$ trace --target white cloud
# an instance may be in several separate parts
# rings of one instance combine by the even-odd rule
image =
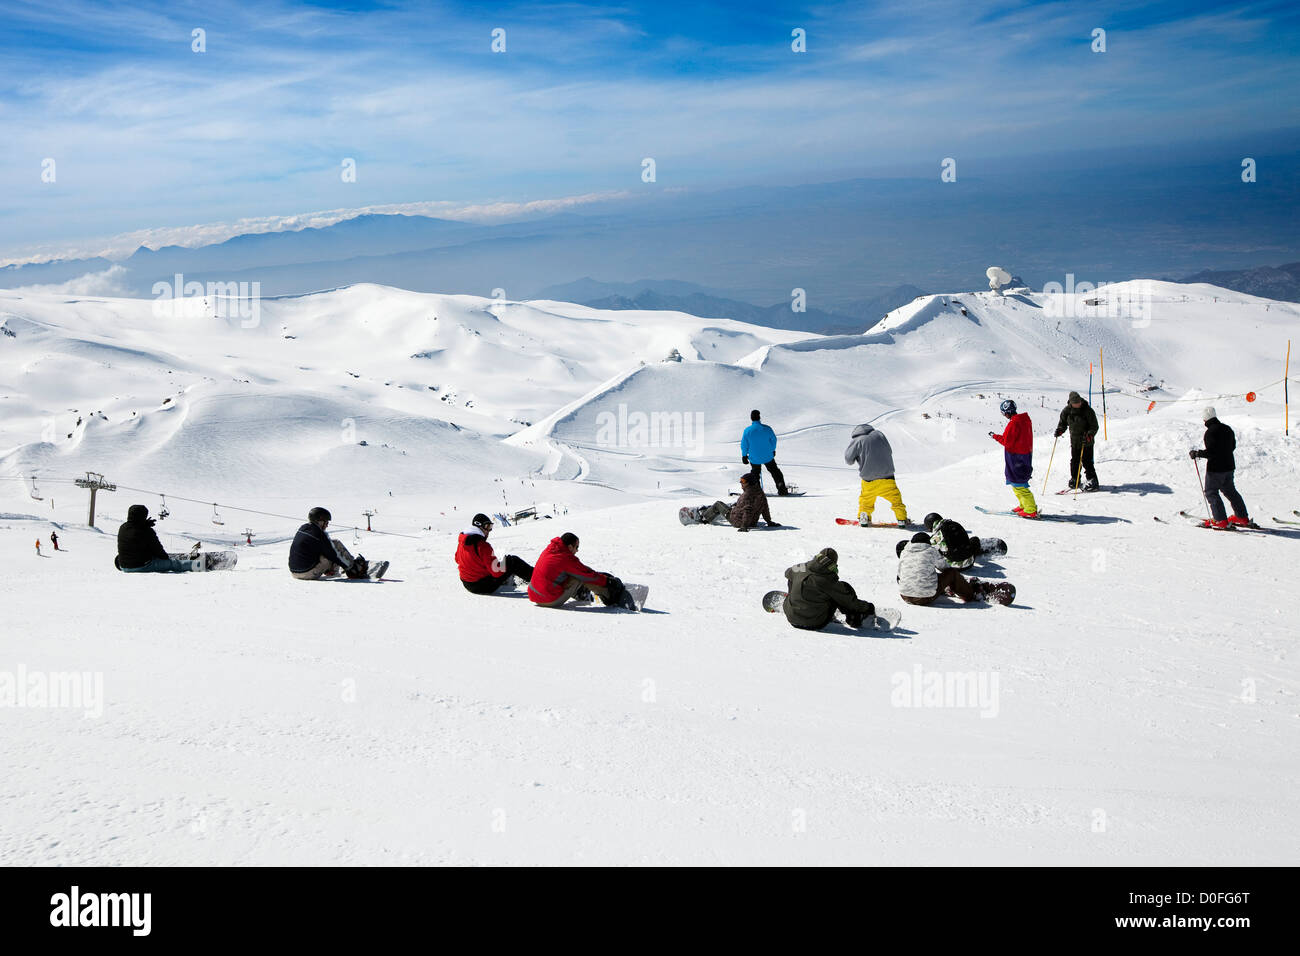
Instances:
[[[25,286],[16,288],[10,291],[31,294],[44,294],[88,296],[125,296],[129,294],[120,281],[127,270],[123,267],[116,264],[101,272],[87,274],[61,283]]]

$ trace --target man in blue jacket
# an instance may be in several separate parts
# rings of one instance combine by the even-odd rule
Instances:
[[[775,431],[761,421],[761,412],[754,409],[751,413],[751,425],[744,430],[741,441],[742,463],[751,466],[751,476],[755,482],[760,482],[762,466],[766,466],[776,485],[778,496],[784,496],[789,493],[782,473],[775,460],[777,437]]]

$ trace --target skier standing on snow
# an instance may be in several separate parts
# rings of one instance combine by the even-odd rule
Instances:
[[[533,603],[546,607],[558,607],[572,598],[580,602],[588,601],[593,593],[601,598],[603,604],[635,610],[635,602],[617,577],[590,569],[576,557],[581,542],[576,535],[567,532],[552,540],[537,560],[528,588],[528,596]]]
[[[1008,399],[1000,403],[1000,411],[1008,421],[1004,431],[1001,435],[989,431],[989,436],[1004,446],[1004,472],[1006,484],[1010,485],[1019,502],[1012,512],[1027,518],[1038,518],[1038,507],[1028,484],[1032,476],[1032,458],[1033,442],[1032,423],[1028,413],[1018,413],[1015,401]]]
[[[858,598],[852,586],[838,578],[838,555],[834,548],[825,548],[808,561],[788,568],[785,573],[788,583],[788,594],[783,603],[782,609],[789,623],[796,628],[808,630],[821,630],[833,620],[836,610],[842,611],[849,627],[859,627],[865,618],[875,614],[875,606],[870,602]]]
[[[992,600],[1008,604],[1014,599],[1015,589],[1009,584],[995,585],[975,579],[968,580],[956,569],[952,567],[924,532],[917,532],[901,551],[896,579],[899,586],[900,595],[905,602],[915,605],[930,605],[942,594],[951,595],[966,603],[978,600]]]
[[[1235,434],[1231,428],[1219,420],[1213,407],[1208,405],[1203,411],[1203,418],[1206,428],[1204,436],[1204,449],[1193,449],[1188,453],[1192,459],[1202,458],[1206,460],[1206,472],[1204,482],[1204,492],[1213,517],[1206,525],[1221,529],[1234,525],[1249,525],[1250,521],[1245,503],[1236,489],[1234,483],[1235,461]],[[1233,509],[1233,516],[1227,516],[1220,493],[1227,498]]]
[[[506,555],[503,561],[496,558],[492,546],[486,541],[494,525],[485,514],[479,513],[473,517],[470,528],[460,533],[455,558],[460,578],[465,589],[476,594],[492,594],[513,578],[529,582],[534,568],[514,554]]]
[[[1096,491],[1099,485],[1094,463],[1094,440],[1100,426],[1094,409],[1076,391],[1070,391],[1067,404],[1062,411],[1054,434],[1058,439],[1068,428],[1071,442],[1070,489],[1077,491],[1080,487],[1080,466],[1086,476],[1086,482],[1081,489],[1085,491]]]
[[[688,517],[692,515],[697,523],[710,524],[718,517],[723,517],[740,532],[747,532],[756,525],[761,517],[768,527],[780,527],[771,517],[767,498],[760,485],[749,473],[740,477],[741,492],[736,502],[730,505],[722,501],[716,501],[711,505],[687,510]]]
[[[142,572],[173,573],[189,572],[195,568],[191,562],[173,558],[165,549],[154,530],[155,520],[148,517],[148,507],[139,503],[128,507],[127,521],[120,526],[117,537],[118,554],[114,564],[122,571],[132,573]]]
[[[354,558],[338,538],[329,538],[325,531],[332,519],[331,513],[323,507],[314,507],[309,511],[308,522],[299,528],[291,544],[288,566],[292,576],[297,580],[314,581],[326,577],[335,577],[341,570],[350,578],[367,576],[359,558]]]
[[[742,463],[751,466],[751,475],[755,483],[761,483],[761,468],[766,466],[776,485],[778,496],[788,495],[788,489],[781,471],[775,460],[777,437],[773,429],[761,422],[761,412],[756,409],[751,411],[751,425],[744,430],[741,441]]]
[[[37,555],[40,556],[41,554],[41,543],[39,538],[35,540],[35,550]]]
[[[51,531],[50,535],[50,539],[53,546],[53,550],[59,551],[58,538],[57,532]]]
[[[864,423],[857,426],[852,432],[851,441],[844,454],[846,464],[857,464],[861,485],[858,507],[859,524],[864,527],[869,526],[877,498],[883,497],[890,505],[899,525],[906,525],[908,521],[907,511],[895,479],[895,470],[891,447],[885,435],[869,424]]]

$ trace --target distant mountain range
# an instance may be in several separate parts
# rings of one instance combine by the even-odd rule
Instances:
[[[1206,283],[1244,293],[1277,300],[1300,302],[1300,261],[1279,266],[1264,266],[1242,270],[1227,270],[1221,271],[1205,270],[1178,281],[1186,283]]]

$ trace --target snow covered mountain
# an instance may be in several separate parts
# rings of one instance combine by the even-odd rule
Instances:
[[[0,553],[11,572],[0,578],[0,670],[101,674],[99,710],[0,708],[16,769],[1,785],[0,860],[9,863],[557,862],[1284,863],[1294,860],[1297,695],[1292,574],[1300,528],[1230,535],[1151,520],[1202,507],[1187,449],[1200,443],[1202,406],[1211,402],[1238,434],[1238,483],[1259,520],[1300,508],[1300,438],[1283,436],[1282,354],[1300,329],[1300,307],[1202,285],[1130,283],[1077,293],[960,293],[919,298],[858,335],[816,336],[683,315],[424,294],[366,285],[258,303],[256,314],[219,315],[216,298],[168,316],[153,301],[0,293]],[[897,605],[893,532],[833,525],[856,508],[857,476],[841,459],[850,429],[865,420],[887,432],[912,516],[936,509],[1010,543],[1009,555],[977,573],[1018,585],[1016,607],[909,607],[895,639],[873,640],[837,624],[821,634],[798,632],[757,605],[789,565],[833,544],[842,575],[878,605]],[[494,545],[531,561],[560,530],[580,533],[585,561],[651,587],[647,614],[535,609],[521,596],[470,596],[457,583],[450,553],[468,514],[532,506],[555,517],[496,529]],[[1109,494],[1039,498],[1045,509],[1080,521],[1032,523],[972,510],[1012,503],[1001,478],[997,401],[1012,396],[1035,419],[1035,493],[1064,486],[1068,448],[1052,451],[1051,431],[1068,389],[1082,390],[1104,349],[1108,421],[1097,464]],[[90,469],[120,485],[99,498],[105,531],[137,500],[174,512],[157,527],[169,545],[237,545],[246,521],[256,533],[233,572],[157,577],[116,574],[112,536],[84,528],[85,494],[65,482]],[[738,439],[753,407],[778,431],[784,472],[810,494],[772,502],[783,528],[743,535],[675,522],[676,506],[724,497],[740,472]],[[351,547],[393,562],[392,581],[374,587],[294,582],[285,571],[285,540],[311,505],[328,505]],[[980,693],[962,702],[923,688],[968,680]],[[65,553],[35,557],[31,541],[58,528]],[[376,506],[375,534],[348,529]]]

